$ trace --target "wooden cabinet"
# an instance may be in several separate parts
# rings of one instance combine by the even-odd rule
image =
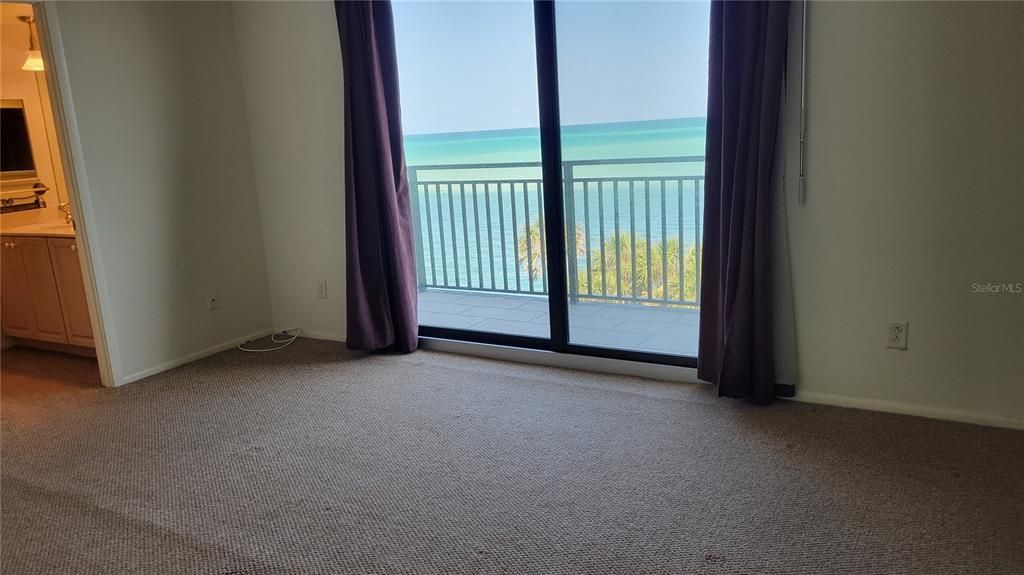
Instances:
[[[94,343],[85,287],[78,256],[76,239],[72,238],[51,238],[47,240],[52,265],[58,289],[68,343],[81,346],[93,347]]]
[[[75,240],[71,238],[58,238],[3,236],[0,241],[0,321],[4,334],[20,338],[89,347],[94,346],[84,283],[81,274]]]
[[[16,337],[34,338],[36,334],[36,324],[27,276],[23,263],[21,252],[13,238],[0,236],[0,315],[4,334]]]
[[[36,323],[36,332],[35,339],[66,344],[67,340],[58,288],[50,259],[50,254],[46,238],[34,237],[19,237],[13,240],[15,245],[14,251],[19,252],[26,275]]]

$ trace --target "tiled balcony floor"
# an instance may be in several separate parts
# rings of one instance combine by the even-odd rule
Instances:
[[[699,319],[699,311],[695,309],[664,308],[631,304],[581,302],[569,305],[570,341],[574,344],[696,357]],[[419,293],[419,317],[421,325],[549,338],[549,311],[546,297],[429,289]]]

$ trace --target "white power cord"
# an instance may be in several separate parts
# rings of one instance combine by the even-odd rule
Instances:
[[[272,342],[280,345],[268,348],[249,348],[245,346],[252,342],[246,342],[238,345],[237,347],[240,351],[255,353],[277,351],[283,349],[293,343],[301,335],[301,328],[288,329],[272,334],[271,339]]]

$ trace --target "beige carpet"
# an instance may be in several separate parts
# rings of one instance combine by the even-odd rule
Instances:
[[[42,352],[11,350],[2,356],[2,574],[191,574],[468,573],[953,574],[1024,574],[1024,433],[788,402],[761,409],[714,398],[709,388],[521,366],[428,352],[402,357],[363,357],[346,353],[336,344],[304,340],[273,355],[228,352],[116,390],[100,389],[91,362]]]

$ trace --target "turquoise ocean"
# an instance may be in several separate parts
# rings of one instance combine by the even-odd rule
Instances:
[[[538,127],[467,132],[405,135],[406,162],[415,181],[424,274],[428,284],[528,292],[545,292],[544,278],[531,278],[523,262],[526,257],[522,239],[528,226],[536,226],[541,220],[540,166],[540,135]],[[702,208],[702,183],[706,128],[706,118],[682,118],[660,120],[563,126],[561,130],[563,165],[584,161],[572,168],[574,180],[572,196],[564,199],[572,209],[574,226],[595,259],[602,243],[617,232],[651,238],[652,245],[679,236],[684,246],[696,242]],[[650,158],[689,157],[687,162],[649,162]],[[585,270],[587,249],[579,249],[576,264]],[[536,259],[545,246],[531,246]],[[510,163],[529,163],[533,166],[501,167]],[[619,163],[592,164],[606,159]],[[484,166],[469,168],[453,167],[479,164]]]
[[[703,156],[705,147],[706,117],[562,126],[562,161],[672,156]],[[448,164],[518,162],[540,162],[540,128],[521,128],[484,131],[407,135],[404,142],[407,162],[409,166]]]

